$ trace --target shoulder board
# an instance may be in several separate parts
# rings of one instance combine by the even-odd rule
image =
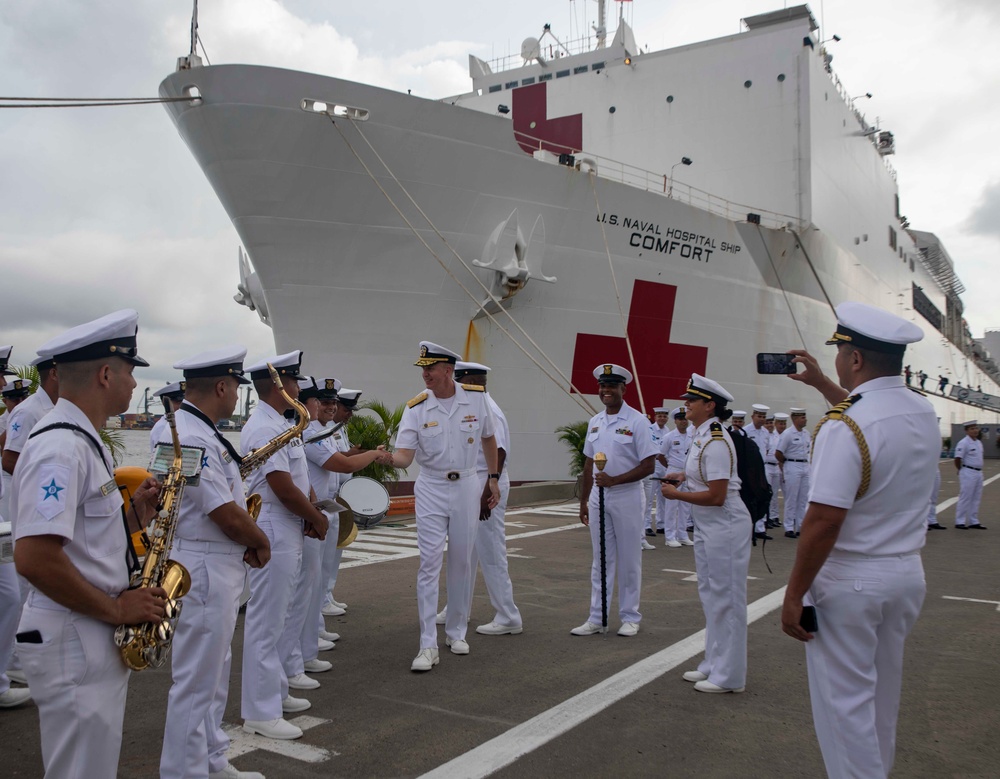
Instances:
[[[843,401],[829,409],[826,416],[832,419],[840,419],[846,410],[863,397],[859,394],[855,394],[850,396]]]
[[[710,426],[711,436],[714,440],[724,439],[723,429],[720,423],[716,422],[712,422]]]
[[[426,401],[429,396],[426,392],[424,392],[413,398],[406,403],[407,407],[412,408]]]
[[[479,385],[469,384],[462,384],[463,389],[467,391],[483,392],[487,391],[485,387]]]

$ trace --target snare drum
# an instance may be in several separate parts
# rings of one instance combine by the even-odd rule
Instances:
[[[353,516],[355,524],[361,529],[365,529],[375,526],[388,512],[390,504],[389,493],[382,484],[370,478],[357,476],[348,480],[342,485],[338,494],[338,500],[347,506]]]

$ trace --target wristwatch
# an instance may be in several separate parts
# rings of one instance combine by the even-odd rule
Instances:
[[[489,479],[495,479],[499,480],[499,479],[501,475],[498,471],[497,473],[489,473],[488,476]]]

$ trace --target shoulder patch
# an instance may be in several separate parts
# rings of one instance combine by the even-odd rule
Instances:
[[[479,385],[467,384],[460,385],[467,391],[484,392],[486,391],[485,387]]]
[[[412,408],[426,401],[429,396],[426,392],[424,392],[413,398],[407,402],[407,407]]]

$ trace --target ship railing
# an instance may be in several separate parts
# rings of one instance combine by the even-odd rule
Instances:
[[[590,52],[596,50],[596,35],[593,34],[568,41],[559,42],[547,36],[540,40],[542,57],[547,61],[552,62],[564,57]],[[528,64],[519,53],[505,55],[488,60],[487,64],[494,74],[523,67]],[[606,40],[610,41],[614,40],[615,32],[609,30]]]

